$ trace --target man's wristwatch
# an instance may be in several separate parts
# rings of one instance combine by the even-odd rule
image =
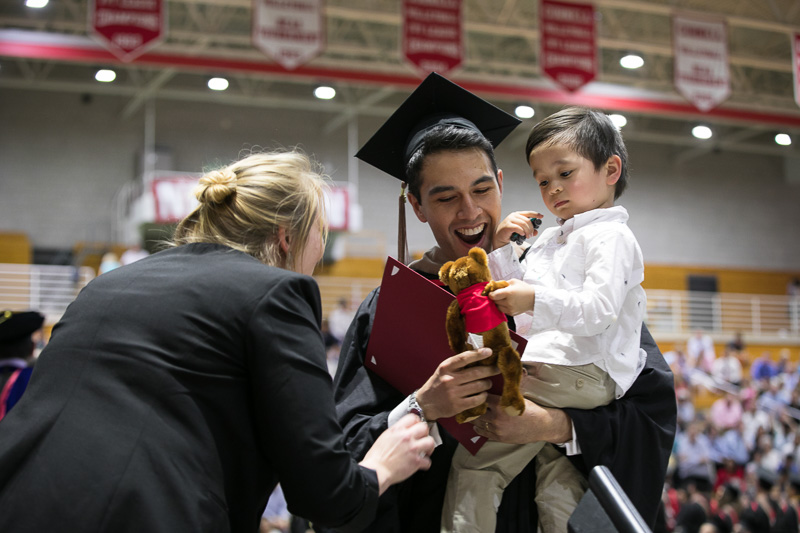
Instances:
[[[415,414],[420,418],[422,422],[427,422],[423,411],[421,407],[417,401],[416,396],[417,391],[415,391],[409,396],[407,412]]]

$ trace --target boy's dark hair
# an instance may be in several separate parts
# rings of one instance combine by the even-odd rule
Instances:
[[[526,161],[529,161],[530,154],[538,145],[563,143],[583,157],[591,161],[597,171],[613,155],[619,156],[622,164],[620,176],[615,186],[615,200],[621,196],[628,184],[628,172],[627,151],[620,132],[606,114],[582,107],[567,107],[541,121],[532,128],[526,144]]]
[[[412,154],[406,166],[406,175],[409,192],[421,202],[420,192],[421,178],[420,174],[425,158],[429,155],[446,151],[458,151],[476,148],[481,150],[488,156],[495,179],[498,171],[491,142],[478,131],[468,128],[452,125],[442,125],[430,129],[423,138],[420,148]]]

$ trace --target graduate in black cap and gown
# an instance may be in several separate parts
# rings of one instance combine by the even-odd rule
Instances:
[[[15,312],[7,310],[0,313],[0,420],[18,402],[26,388],[31,376],[33,369],[32,365],[35,346],[32,335],[42,327],[44,320],[44,315],[35,311]]]
[[[428,77],[358,152],[357,157],[408,184],[408,198],[418,219],[430,226],[438,244],[408,266],[434,281],[442,263],[464,256],[473,245],[490,251],[495,228],[501,219],[502,171],[497,169],[493,149],[520,123],[517,119],[435,73]],[[476,433],[499,441],[519,443],[545,441],[560,445],[580,471],[587,473],[596,465],[607,465],[648,524],[655,522],[676,425],[676,409],[672,374],[647,329],[643,325],[641,345],[648,354],[646,366],[623,399],[593,410],[543,408],[528,400],[522,417],[509,417],[497,408],[499,397],[488,395],[489,412],[473,422]],[[338,415],[345,431],[349,449],[359,457],[378,434],[405,412],[418,412],[435,428],[435,421],[485,401],[489,375],[498,370],[482,366],[466,368],[469,363],[486,356],[481,352],[465,352],[445,360],[425,384],[407,398],[363,365],[380,290],[376,289],[361,304],[345,338],[334,383]],[[441,510],[451,458],[458,443],[439,426],[441,442],[432,456],[433,467],[394,487],[382,497],[378,516],[366,531],[419,533],[439,531]],[[538,523],[534,497],[536,471],[532,462],[506,489],[498,513],[497,532],[535,533]],[[402,219],[398,257],[405,261],[404,222]],[[532,225],[525,236],[536,235]]]

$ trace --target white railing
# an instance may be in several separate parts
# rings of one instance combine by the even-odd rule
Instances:
[[[800,334],[800,298],[778,295],[740,294],[734,293],[714,293],[662,290],[647,290],[647,325],[654,334],[684,333],[698,329],[702,329],[712,334],[731,335],[738,331],[753,337],[776,338],[797,338]]]
[[[343,299],[348,303],[348,307],[354,310],[359,306],[362,301],[372,290],[380,285],[381,278],[351,278],[331,276],[319,276],[315,278],[319,285],[321,296],[323,312],[323,316],[327,317],[332,309],[336,306],[339,300]]]
[[[665,338],[671,335],[684,336],[697,329],[703,329],[716,337],[728,338],[739,332],[750,338],[800,343],[800,298],[777,295],[710,293],[650,289],[646,292],[648,297],[646,321],[655,338]],[[0,309],[20,310],[35,309],[47,315],[49,324],[57,321],[82,288],[94,277],[94,271],[88,267],[0,264]],[[328,315],[340,299],[345,299],[354,310],[369,292],[380,284],[379,278],[354,278],[319,276],[317,280],[320,286],[324,316]]]
[[[736,332],[740,332],[751,340],[759,340],[769,343],[774,342],[800,344],[800,298],[776,295],[721,293],[709,293],[667,290],[646,290],[648,298],[646,322],[655,339],[684,338],[697,329],[703,329],[714,337],[724,340],[732,338]],[[323,315],[327,316],[339,299],[345,298],[354,309],[367,294],[381,283],[379,279],[345,278],[320,276],[316,278],[320,286],[323,306]]]
[[[94,270],[88,267],[81,267],[17,264],[0,264],[0,309],[13,311],[36,310],[46,315],[46,322],[50,324],[55,323],[62,315],[67,306],[74,300],[80,290],[95,277]]]

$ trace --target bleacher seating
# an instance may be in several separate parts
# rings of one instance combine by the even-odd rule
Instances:
[[[19,232],[0,232],[0,263],[21,264],[29,264],[32,260],[32,246],[26,234]]]

